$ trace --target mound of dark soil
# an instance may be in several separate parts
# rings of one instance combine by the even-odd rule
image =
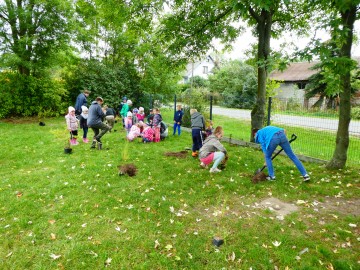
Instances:
[[[183,151],[177,152],[167,152],[163,154],[166,156],[168,156],[180,158],[186,158],[188,154],[188,151],[184,150]]]
[[[125,165],[120,165],[118,166],[119,172],[119,176],[123,175],[127,175],[126,174],[130,176],[131,177],[136,175],[137,171],[137,167],[133,164],[123,164]]]

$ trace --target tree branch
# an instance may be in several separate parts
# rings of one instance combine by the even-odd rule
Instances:
[[[260,21],[260,17],[250,5],[249,6],[249,12],[252,17],[258,22]]]
[[[222,13],[217,16],[214,20],[208,21],[197,31],[195,32],[198,33],[202,33],[206,27],[212,23],[220,21],[220,19],[221,19],[227,15],[227,14],[231,12],[233,8],[231,7],[230,7],[227,9]]]

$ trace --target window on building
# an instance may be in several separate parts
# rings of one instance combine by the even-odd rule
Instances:
[[[298,83],[297,82],[298,89],[305,89],[306,83],[302,82]]]
[[[203,66],[203,74],[208,74],[208,66]]]

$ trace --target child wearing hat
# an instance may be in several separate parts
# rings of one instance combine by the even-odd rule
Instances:
[[[88,108],[85,106],[83,106],[81,107],[82,111],[79,117],[80,127],[81,128],[83,129],[83,141],[84,143],[88,143],[89,142],[87,138],[88,128],[87,122],[88,114]]]
[[[124,121],[125,127],[127,134],[128,135],[133,124],[132,115],[133,114],[129,111],[128,113],[127,111],[127,116]]]
[[[139,107],[138,113],[136,115],[139,121],[140,121],[144,122],[145,118],[144,108],[143,107]]]
[[[65,117],[68,131],[70,132],[70,144],[73,145],[78,145],[77,139],[78,131],[78,121],[75,115],[75,108],[71,106],[69,107],[68,108],[68,113]]]

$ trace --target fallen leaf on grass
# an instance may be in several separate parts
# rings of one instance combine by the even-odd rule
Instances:
[[[57,221],[54,220],[49,220],[48,222],[52,225]]]
[[[350,223],[349,226],[353,228],[356,228],[358,226],[355,224]]]
[[[104,267],[109,267],[111,263],[112,259],[113,258],[107,258],[105,261],[104,265],[106,266]]]
[[[52,254],[48,255],[54,260],[55,260],[61,257],[61,255]]]
[[[157,240],[155,240],[155,243],[154,248],[157,249],[160,245],[159,241]]]
[[[169,251],[174,247],[170,244],[169,244],[165,246],[165,248],[168,252]]]
[[[56,240],[56,235],[53,233],[50,234],[51,240]]]
[[[6,257],[7,258],[11,256],[12,256],[13,252],[11,252],[7,254]]]
[[[279,247],[281,244],[281,242],[275,241],[276,242],[272,242],[272,243],[275,247]]]
[[[17,192],[16,196],[19,198],[22,197],[23,193],[21,192]]]
[[[228,256],[228,261],[230,261],[234,262],[236,258],[236,256],[234,252],[232,252],[232,254]]]
[[[90,253],[88,254],[93,255],[94,258],[97,258],[98,256],[98,254],[93,251],[88,252]]]

